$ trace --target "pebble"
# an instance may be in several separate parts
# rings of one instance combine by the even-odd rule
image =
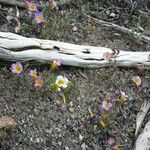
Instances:
[[[67,146],[66,145],[65,150],[69,150],[69,147]]]
[[[82,150],[86,150],[86,144],[84,142],[81,146],[81,148]]]
[[[71,100],[69,103],[70,108],[71,107],[73,107],[73,102]]]
[[[39,143],[40,141],[40,139],[38,138],[36,138],[36,143]]]
[[[75,26],[73,28],[74,33],[75,32],[79,29]]]
[[[115,18],[116,16],[116,14],[112,12],[110,15],[110,17],[111,17]]]
[[[80,142],[81,141],[82,141],[84,137],[81,135],[79,135]]]
[[[74,112],[74,108],[69,108],[70,113],[71,112]]]

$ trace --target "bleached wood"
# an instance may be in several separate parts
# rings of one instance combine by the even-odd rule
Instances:
[[[142,133],[140,134],[135,143],[135,147],[134,150],[150,150],[150,119],[147,124],[146,124],[144,129]]]
[[[142,105],[138,114],[137,113],[136,124],[136,130],[135,135],[137,135],[140,128],[147,113],[150,107],[150,102],[146,100],[145,100]]]
[[[97,68],[101,67],[110,66],[114,64],[105,60],[104,61],[103,54],[107,52],[108,52],[112,54],[113,56],[112,60],[113,59],[116,63],[118,66],[125,67],[137,67],[141,66],[147,68],[145,69],[150,69],[150,51],[143,52],[139,52],[111,50],[110,48],[101,47],[89,46],[79,45],[62,42],[55,41],[49,40],[45,40],[33,38],[28,38],[15,34],[7,32],[0,32],[0,59],[10,61],[29,61],[34,60],[38,62],[47,63],[48,63],[53,60],[59,58],[63,60],[63,65],[76,66],[80,67],[93,68]]]

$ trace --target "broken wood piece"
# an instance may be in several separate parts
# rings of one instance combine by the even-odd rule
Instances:
[[[97,68],[116,65],[118,66],[125,67],[141,67],[146,69],[150,69],[150,51],[140,52],[125,51],[117,50],[112,50],[109,48],[102,47],[88,46],[72,44],[68,43],[49,40],[45,40],[33,38],[28,38],[15,34],[8,32],[0,32],[0,59],[8,61],[35,61],[49,64],[51,60],[58,59],[62,59],[62,64],[65,65],[80,67],[89,68]],[[111,61],[105,60],[104,58],[104,54],[108,52],[111,56]]]
[[[145,100],[140,109],[139,113],[137,115],[136,122],[136,126],[135,137],[137,135],[140,128],[147,113],[150,107],[150,102],[146,100]]]
[[[18,0],[0,0],[0,4],[13,6],[13,7],[26,8],[25,3],[17,1]]]
[[[150,150],[150,119],[147,124],[145,126],[143,131],[139,136],[136,141],[135,144],[134,150]]]

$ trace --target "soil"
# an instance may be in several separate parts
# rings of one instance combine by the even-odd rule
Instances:
[[[1,64],[0,71],[0,116],[4,116],[7,115],[13,117],[17,123],[17,127],[11,131],[7,131],[8,135],[0,139],[0,149],[3,150],[103,150],[108,149],[105,139],[109,136],[113,136],[121,150],[126,150],[133,149],[135,138],[135,122],[137,114],[143,101],[150,99],[150,72],[146,70],[126,68],[110,67],[98,69],[89,69],[61,66],[60,69],[53,72],[54,75],[65,75],[75,84],[65,105],[58,96],[49,90],[50,91],[40,90],[35,90],[32,85],[32,82],[28,75],[29,70],[36,67],[38,71],[42,75],[49,70],[49,66],[41,65],[36,64],[36,65],[29,64],[21,76],[16,76],[11,73],[9,68],[11,64],[6,62]],[[21,25],[24,25],[19,34],[30,37],[50,39],[80,44],[89,45],[102,46],[120,50],[141,51],[149,51],[150,45],[139,41],[135,41],[131,37],[105,27],[105,28],[94,22],[87,19],[82,12],[83,11],[89,14],[94,11],[97,15],[100,10],[92,10],[93,6],[100,6],[100,4],[96,2],[90,3],[86,3],[63,5],[61,12],[50,12],[45,9],[46,22],[41,32],[39,31],[30,23],[31,20],[28,16],[26,10],[20,10],[20,17]],[[88,107],[98,110],[98,108],[101,103],[106,97],[111,99],[113,106],[112,111],[115,115],[111,117],[111,124],[105,129],[101,127],[97,124],[92,122],[89,118]],[[110,17],[104,19],[106,20],[133,28],[136,25],[129,21],[133,19],[137,14],[132,13],[132,17],[128,18],[128,12],[125,16],[125,9],[112,2],[112,4],[107,3],[107,5],[102,3],[101,7],[105,7],[106,10],[111,7],[110,11],[119,10],[120,19],[108,18]],[[6,11],[1,11],[0,16],[1,20],[0,25],[0,31],[7,31],[14,32],[15,22],[8,22],[5,18],[8,14],[8,7],[4,7]],[[123,106],[118,105],[117,101],[120,89],[121,90],[125,91],[129,98]],[[136,87],[131,81],[133,76],[136,75],[140,76],[142,80],[142,84],[140,87]],[[148,29],[148,25],[143,20],[141,24],[144,29]],[[148,3],[147,3],[141,7],[141,9],[147,11]],[[124,16],[128,23],[124,24],[120,21]],[[96,15],[98,19],[105,16]],[[28,65],[24,62],[24,66]]]

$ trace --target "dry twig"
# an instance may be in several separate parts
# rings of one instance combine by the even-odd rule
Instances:
[[[101,20],[98,19],[86,14],[83,14],[90,19],[94,20],[96,22],[102,26],[103,26],[107,27],[112,28],[119,31],[124,33],[128,35],[133,37],[134,39],[144,41],[142,42],[150,43],[150,37],[147,36],[132,30],[118,25],[110,22],[108,22]]]

